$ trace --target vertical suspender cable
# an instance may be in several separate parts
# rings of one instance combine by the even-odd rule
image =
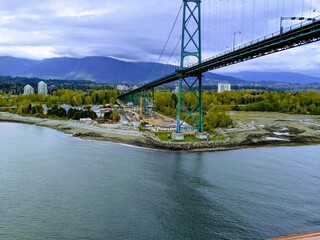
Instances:
[[[279,0],[277,0],[277,21],[279,18]]]
[[[266,24],[267,20],[266,19],[266,5],[267,7],[266,2],[268,0],[264,0],[264,35],[266,35],[266,27],[267,29]]]
[[[293,0],[292,3],[292,11],[291,16],[294,16],[294,11],[295,1]]]
[[[170,38],[173,32],[175,26],[177,22],[179,16],[182,9],[183,4],[181,4],[180,8],[176,17],[173,25],[170,32],[165,44],[163,48],[156,64],[155,64],[153,69],[147,78],[147,82],[148,81],[150,77],[151,77],[154,72],[156,72],[157,65],[160,61],[163,54],[166,48]]]
[[[219,2],[219,27],[223,26],[222,25],[222,21],[221,18],[222,20],[222,15],[221,10],[222,12],[221,7],[222,9],[221,4],[221,0]],[[222,49],[222,41],[220,37],[219,40],[219,48]]]
[[[255,0],[253,0],[252,11],[252,38],[251,38],[253,41],[255,34]]]
[[[232,3],[233,3],[232,6],[232,24],[233,24],[232,28],[232,32],[235,32],[236,30],[236,17],[235,4],[236,0],[233,0]]]
[[[228,39],[229,41],[228,37],[229,39],[229,33],[228,28],[229,30],[229,23],[228,25],[229,21],[229,0],[227,0],[226,7],[226,28],[225,26],[226,36],[225,43],[229,42]]]
[[[245,10],[244,5],[244,0],[242,0],[242,9],[241,24],[241,30],[240,30],[241,32],[240,37],[241,35],[240,40],[241,38],[241,45],[243,42],[243,37],[245,33],[244,26],[245,26],[244,23],[244,8]]]
[[[268,34],[269,24],[268,25],[269,21],[269,1],[268,0],[266,1],[267,3],[266,9],[267,7],[266,12],[267,10],[266,15],[266,34]]]

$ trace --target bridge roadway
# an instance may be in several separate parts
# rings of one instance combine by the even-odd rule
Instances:
[[[122,99],[127,96],[149,89],[178,80],[180,76],[189,77],[198,75],[208,71],[256,58],[300,46],[320,40],[320,16],[315,18],[313,22],[307,21],[292,26],[285,29],[281,35],[280,31],[250,42],[231,50],[218,55],[206,60],[199,64],[196,64],[162,77],[154,81],[148,83],[134,90],[132,90],[118,96],[118,99]]]

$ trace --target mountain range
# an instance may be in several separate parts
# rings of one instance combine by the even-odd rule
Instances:
[[[128,62],[106,57],[67,58],[67,57],[43,59],[44,60],[34,60],[4,56],[0,58],[0,75],[5,76],[12,76],[35,77],[43,79],[83,80],[89,80],[101,83],[138,85],[144,83],[150,76],[149,80],[156,78],[151,73],[156,73],[161,69],[167,69],[168,73],[174,71],[175,67],[171,65],[166,65],[148,62]],[[315,82],[320,83],[320,78],[310,76],[297,73],[287,72],[246,72],[219,74],[209,72],[204,74],[204,84],[211,85],[221,82],[228,82],[232,84],[243,84],[268,81],[298,84],[307,84]]]
[[[269,81],[287,83],[303,84],[318,83],[320,82],[320,78],[315,77],[303,74],[291,72],[250,72],[244,71],[246,72],[230,73],[226,73],[226,75],[239,78],[247,81],[254,82]]]

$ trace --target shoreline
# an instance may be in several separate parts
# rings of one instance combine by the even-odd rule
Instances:
[[[19,123],[28,124],[51,128],[70,135],[86,140],[94,140],[107,141],[145,147],[148,145],[145,139],[141,133],[137,131],[125,130],[121,130],[113,128],[107,128],[101,127],[97,125],[82,123],[78,121],[70,120],[58,120],[42,118],[38,118],[26,116],[22,116],[15,114],[4,112],[0,112],[0,122],[12,122]]]
[[[189,143],[190,142],[167,142],[159,140],[153,133],[147,132],[142,132],[131,130],[125,130],[108,127],[104,127],[94,124],[82,123],[78,121],[70,120],[57,120],[42,118],[38,118],[26,116],[22,116],[6,112],[0,112],[0,122],[11,122],[35,125],[49,128],[86,140],[91,140],[106,141],[151,149],[168,151],[191,152],[207,152],[226,151],[253,148],[285,147],[316,145],[320,144],[320,137],[316,139],[314,137],[311,142],[309,138],[305,141],[299,142],[259,141],[261,142],[250,141],[246,138],[238,139],[236,140],[232,138],[232,135],[226,134],[228,139],[220,141],[205,141]]]

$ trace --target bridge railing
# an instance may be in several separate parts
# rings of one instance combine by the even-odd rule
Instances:
[[[311,24],[315,21],[320,21],[320,15],[315,17],[314,16],[314,21],[304,21],[297,24],[292,25],[289,27],[284,28],[282,32],[280,32],[280,30],[267,35],[251,41],[249,42],[236,47],[230,50],[225,51],[218,54],[210,58],[203,60],[202,63],[205,62],[215,59],[219,57],[244,48],[248,47],[252,45],[274,37],[279,36],[282,34],[298,29]],[[193,67],[199,64],[197,63],[187,66],[189,67]]]

